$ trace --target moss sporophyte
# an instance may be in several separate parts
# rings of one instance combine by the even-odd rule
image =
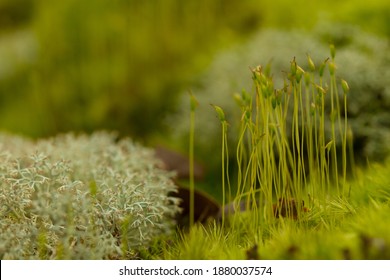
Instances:
[[[346,92],[348,92],[348,84],[343,80],[337,83],[334,45],[331,48],[331,59],[325,59],[317,70],[311,58],[307,55],[309,71],[305,71],[294,58],[290,64],[290,70],[282,88],[276,89],[269,68],[265,72],[261,66],[251,69],[254,92],[253,97],[244,91],[241,95],[235,93],[234,97],[242,112],[236,142],[236,175],[230,174],[227,161],[228,149],[227,119],[221,107],[213,105],[222,126],[222,203],[228,203],[227,198],[233,205],[233,209],[240,209],[243,202],[261,217],[253,223],[270,222],[275,217],[292,217],[296,219],[309,211],[313,199],[325,202],[329,195],[343,196],[347,193],[347,155],[349,151],[347,137],[348,125],[345,107],[343,116],[340,104],[347,106]],[[231,196],[230,182],[226,183],[229,178],[235,178],[237,182],[234,187],[236,191],[235,197]],[[325,80],[324,70],[327,66],[329,70],[329,80]],[[338,86],[343,88],[344,95],[339,96]],[[222,225],[225,221],[225,212],[221,211]],[[330,131],[325,129],[327,123],[330,123]],[[308,201],[308,207],[304,207],[304,200]]]

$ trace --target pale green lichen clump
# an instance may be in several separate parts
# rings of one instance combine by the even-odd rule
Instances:
[[[174,215],[179,211],[178,202],[167,193],[177,190],[171,180],[171,174],[156,167],[158,162],[154,157],[153,150],[134,144],[129,138],[115,142],[115,135],[101,132],[89,136],[68,134],[45,140],[40,140],[35,143],[15,136],[0,135],[0,259],[93,259],[128,258],[133,256],[134,251],[158,236],[169,232],[172,228]]]

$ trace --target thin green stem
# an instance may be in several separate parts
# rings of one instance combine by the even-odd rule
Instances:
[[[191,228],[194,224],[195,209],[194,196],[195,189],[194,174],[194,145],[195,123],[195,110],[198,104],[195,98],[191,93],[190,96],[190,109],[191,107],[190,116],[190,126],[189,147],[189,162],[190,196],[190,214],[189,212],[190,218],[190,226]]]

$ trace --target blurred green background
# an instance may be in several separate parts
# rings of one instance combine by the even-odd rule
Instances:
[[[55,1],[33,0],[0,0],[0,130],[36,137],[45,137],[68,131],[79,131],[90,132],[102,129],[113,130],[146,143],[163,138],[176,124],[166,124],[165,117],[179,106],[179,95],[188,90],[202,72],[210,63],[214,55],[231,45],[243,42],[254,32],[266,27],[273,27],[281,29],[302,28],[308,30],[322,20],[349,23],[380,36],[390,38],[390,3],[385,0],[310,1],[220,0],[69,0]]]

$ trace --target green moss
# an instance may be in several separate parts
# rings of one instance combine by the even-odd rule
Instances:
[[[297,64],[296,59],[292,59],[286,81],[281,89],[274,88],[274,83],[277,79],[268,69],[260,66],[252,69],[253,96],[245,92],[233,96],[238,105],[238,128],[230,134],[237,137],[230,147],[236,148],[237,172],[236,176],[226,169],[225,157],[228,156],[226,146],[226,127],[222,125],[222,164],[222,195],[225,203],[225,177],[237,179],[237,195],[231,198],[233,211],[222,216],[222,221],[212,221],[204,226],[196,225],[174,240],[174,244],[155,257],[175,259],[358,259],[388,259],[390,253],[388,212],[390,195],[390,182],[387,175],[390,161],[371,165],[368,169],[356,170],[352,162],[347,161],[349,140],[348,114],[342,111],[348,104],[350,98],[346,81],[337,79],[338,72],[335,48],[331,47],[331,59],[322,60],[323,68],[315,71],[309,60],[310,76],[301,80],[306,71]],[[228,118],[223,107],[216,107],[219,120],[224,124]],[[307,201],[304,207],[298,208],[300,199]],[[347,166],[351,174],[347,176]],[[243,210],[242,201],[246,203]],[[231,118],[230,124],[236,120]]]

